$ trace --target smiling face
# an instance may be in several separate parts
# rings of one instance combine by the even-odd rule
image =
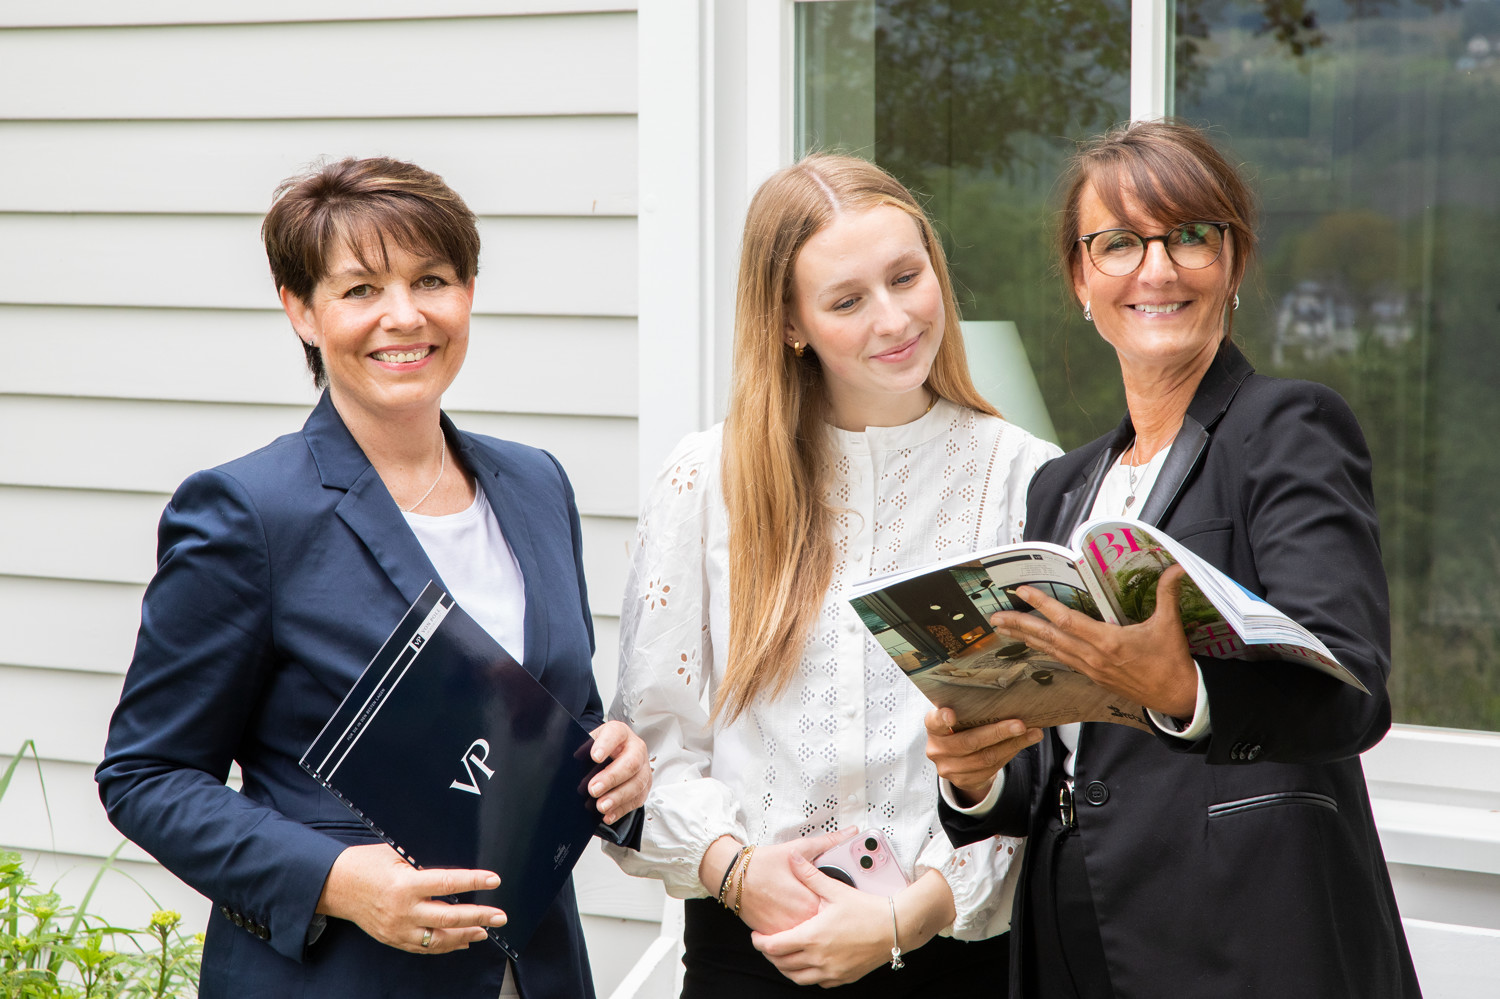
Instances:
[[[1118,277],[1103,274],[1082,249],[1073,257],[1073,286],[1080,305],[1087,303],[1099,334],[1116,349],[1125,368],[1147,373],[1206,367],[1212,360],[1224,331],[1224,316],[1232,291],[1230,286],[1234,246],[1227,234],[1223,251],[1215,262],[1201,269],[1189,269],[1173,263],[1160,240],[1149,243],[1142,264],[1130,274]],[[1147,237],[1163,233],[1181,220],[1165,221],[1147,216],[1128,192],[1122,197],[1128,218],[1117,218],[1101,200],[1091,182],[1081,189],[1079,201],[1079,232],[1086,234],[1113,228],[1130,228]]]
[[[382,421],[409,416],[433,418],[443,393],[460,370],[466,353],[474,282],[461,283],[451,262],[414,252],[388,242],[384,261],[377,245],[365,247],[364,265],[350,247],[342,244],[331,256],[327,275],[315,286],[309,303],[282,289],[282,303],[299,336],[320,348],[332,401],[347,423],[367,419]]]
[[[920,417],[932,400],[924,386],[944,333],[945,319],[941,289],[914,218],[894,206],[881,205],[861,211],[842,213],[805,243],[795,261],[785,340],[803,342],[818,358],[835,425],[851,430],[899,425]]]

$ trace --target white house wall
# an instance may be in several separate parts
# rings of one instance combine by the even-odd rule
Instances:
[[[632,3],[284,0],[207,4],[193,0],[46,4],[0,1],[0,322],[9,352],[0,372],[0,662],[0,766],[28,738],[41,756],[41,781],[28,760],[0,805],[0,844],[27,852],[42,883],[57,879],[74,902],[121,839],[104,818],[91,777],[134,641],[142,591],[154,568],[155,521],[172,490],[189,472],[230,459],[300,426],[315,396],[271,284],[257,231],[274,185],[321,156],[392,154],[440,172],[478,213],[484,243],[467,368],[444,402],[462,427],[547,447],[569,468],[579,500],[599,650],[594,667],[606,699],[614,688],[618,605],[637,503],[637,25]],[[600,987],[607,992],[655,929],[660,887],[628,879],[595,855],[580,866],[578,886]],[[158,903],[206,921],[209,905],[129,845],[117,865],[131,877],[106,876],[95,905],[114,920],[139,926]]]

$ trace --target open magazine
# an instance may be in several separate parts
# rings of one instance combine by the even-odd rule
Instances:
[[[1177,563],[1188,573],[1180,589],[1180,611],[1192,655],[1247,660],[1286,660],[1304,663],[1368,692],[1314,634],[1156,528],[1130,519],[1108,518],[1085,522],[1074,532],[1071,549],[1041,541],[1013,544],[867,580],[849,590],[849,602],[892,659],[935,705],[954,709],[960,729],[1017,717],[1038,728],[1083,721],[1106,721],[1150,729],[1144,710],[1021,642],[995,634],[989,615],[1008,610],[1035,612],[1015,591],[1027,584],[1096,619],[1121,624],[1139,623],[1152,616],[1160,573]]]

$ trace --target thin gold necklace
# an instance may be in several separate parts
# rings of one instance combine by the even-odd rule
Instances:
[[[446,448],[446,440],[445,435],[441,435],[440,468],[437,476],[429,488],[417,502],[408,507],[403,509],[402,513],[412,513],[430,496],[441,480],[445,470]]]

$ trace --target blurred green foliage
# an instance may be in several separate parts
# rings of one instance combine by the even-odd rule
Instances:
[[[57,891],[37,887],[18,852],[0,849],[0,999],[185,999],[196,994],[203,936],[183,932],[178,912],[156,909],[143,929],[120,928],[87,910],[102,876],[112,869],[113,855],[98,871],[78,907],[68,906]],[[29,740],[22,745],[0,777],[0,802],[21,764],[29,754],[41,781],[41,769],[34,744]]]

